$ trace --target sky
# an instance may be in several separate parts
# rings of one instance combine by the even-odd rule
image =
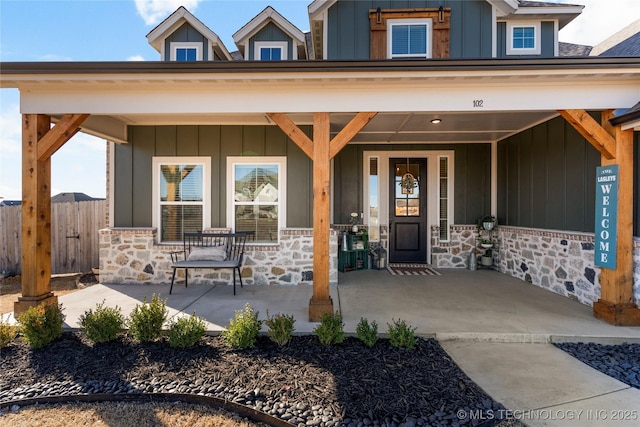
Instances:
[[[260,1],[246,0],[64,0],[58,1],[0,0],[0,62],[29,61],[157,61],[161,57],[147,42],[146,35],[181,5],[185,7],[220,37],[229,51],[237,50],[231,36],[269,4],[302,31],[309,31],[307,8],[311,0]],[[52,195],[64,192],[82,192],[94,197],[106,197],[106,145],[104,140],[79,133],[52,156]],[[546,0],[546,1],[586,5],[583,13],[560,32],[560,41],[589,45],[596,45],[614,33],[640,18],[640,0]],[[21,200],[21,121],[18,90],[0,88],[0,200]]]

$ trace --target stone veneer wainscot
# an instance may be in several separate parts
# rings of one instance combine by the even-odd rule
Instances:
[[[104,283],[170,284],[172,273],[170,252],[183,250],[182,245],[156,244],[157,228],[107,228],[100,231],[100,280]],[[280,233],[280,242],[276,244],[253,244],[247,242],[243,266],[241,270],[244,284],[251,285],[266,285],[275,284],[282,285],[313,284],[313,231],[309,229],[282,229]],[[232,270],[189,269],[189,283],[232,284]],[[332,231],[330,238],[330,282],[337,284],[337,232]],[[185,270],[179,269],[176,275],[176,283],[183,282]],[[229,229],[211,229],[206,232],[229,232]]]
[[[600,268],[594,265],[594,237],[592,233],[569,232],[518,227],[498,226],[496,236],[497,244],[494,250],[494,258],[495,268],[501,272],[573,299],[590,306],[600,298],[601,291],[599,281]],[[446,242],[439,241],[439,227],[432,227],[431,232],[432,256],[432,266],[439,268],[468,268],[469,256],[472,251],[479,253],[477,246],[477,229],[475,225],[452,225],[450,229],[450,240]],[[634,238],[634,282],[633,291],[635,304],[640,304],[640,238]]]

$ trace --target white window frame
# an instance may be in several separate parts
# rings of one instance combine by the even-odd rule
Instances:
[[[194,42],[170,42],[170,56],[171,54],[170,61],[177,61],[177,49],[196,49],[196,61],[203,61],[203,52],[202,43]]]
[[[387,59],[402,58],[432,58],[433,30],[433,20],[430,18],[423,18],[419,19],[387,19]],[[410,54],[404,55],[392,55],[392,27],[396,25],[426,25],[427,29],[426,34],[427,39],[426,42],[426,53],[423,55]]]
[[[288,60],[288,42],[284,41],[255,41],[254,44],[254,60],[260,60],[260,50],[263,48],[279,48],[281,51],[281,60]]]
[[[157,237],[158,243],[181,243],[179,242],[170,242],[161,240],[162,233],[161,226],[162,222],[161,219],[160,180],[161,166],[169,164],[177,164],[182,165],[186,164],[203,165],[203,218],[202,231],[211,227],[211,157],[187,157],[177,156],[175,157],[152,157],[152,226],[157,229]]]
[[[506,44],[506,55],[541,55],[541,21],[506,21],[506,35],[507,39]],[[514,41],[513,34],[515,28],[534,28],[534,48],[515,48],[513,45]]]
[[[280,240],[280,230],[286,227],[287,183],[287,156],[229,156],[227,160],[226,180],[227,184],[227,208],[226,223],[228,227],[235,231],[235,199],[234,195],[235,177],[235,165],[275,165],[279,167],[278,186],[278,237],[277,244]],[[272,245],[277,242],[256,242],[255,245]]]

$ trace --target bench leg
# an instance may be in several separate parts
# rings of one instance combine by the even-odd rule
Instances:
[[[170,295],[172,292],[172,290],[175,278],[176,272],[176,268],[173,268],[172,280],[171,282],[170,291]]]

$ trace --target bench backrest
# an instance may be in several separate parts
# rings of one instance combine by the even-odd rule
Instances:
[[[235,233],[184,233],[184,240],[183,240],[185,255],[190,254],[193,249],[200,248],[220,247],[226,251],[226,260],[235,260],[241,263],[243,257],[247,234],[243,232]]]

